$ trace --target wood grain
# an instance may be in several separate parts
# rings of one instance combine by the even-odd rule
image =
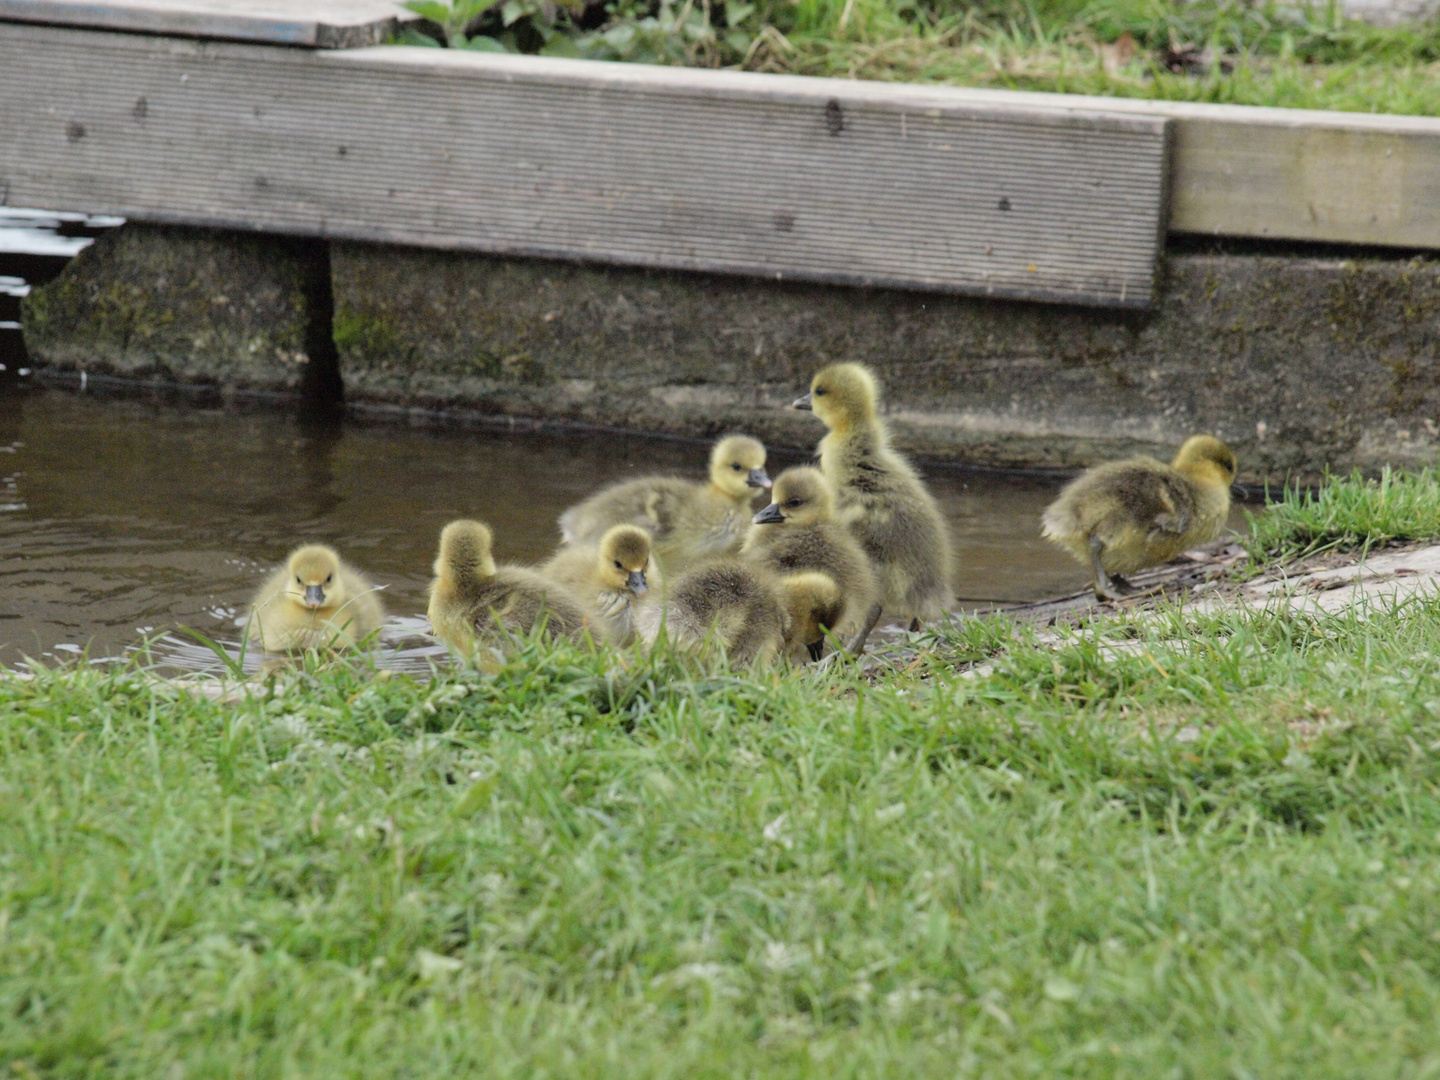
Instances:
[[[84,208],[138,218],[647,266],[1133,307],[1149,304],[1161,234],[1166,119],[974,99],[950,89],[396,47],[319,52],[0,23],[0,177],[11,203]]]
[[[400,24],[418,17],[388,0],[145,0],[0,0],[0,20],[224,40],[237,40],[319,48],[352,48],[377,45],[394,35]]]

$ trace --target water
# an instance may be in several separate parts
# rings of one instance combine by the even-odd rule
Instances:
[[[183,625],[231,642],[240,636],[235,621],[264,577],[299,542],[328,541],[383,586],[396,644],[422,627],[425,595],[439,529],[455,517],[478,516],[495,526],[498,559],[528,562],[545,559],[559,539],[555,521],[560,511],[607,482],[658,470],[703,478],[707,445],[615,436],[505,435],[354,419],[316,426],[282,412],[187,406],[165,396],[141,401],[36,387],[0,397],[0,662],[12,664],[25,655],[53,661],[87,649],[92,657],[117,656],[142,639]],[[957,535],[957,592],[976,601],[1024,601],[1083,588],[1085,573],[1037,536],[1038,514],[1058,488],[1053,480],[979,473],[936,473],[928,478]],[[208,656],[198,645],[186,651],[165,646],[180,664]],[[771,474],[803,455],[774,455]]]
[[[46,389],[30,369],[19,330],[20,300],[120,219],[0,207],[0,662],[121,657],[147,641],[164,665],[216,671],[221,660],[178,628],[193,628],[238,655],[239,621],[262,579],[300,542],[328,541],[383,586],[389,611],[383,664],[419,671],[444,652],[423,635],[425,598],[438,530],[454,517],[478,516],[495,525],[499,558],[531,563],[548,557],[559,537],[554,522],[560,511],[610,481],[656,471],[703,477],[707,446],[633,437],[498,435],[454,428],[420,428],[356,419],[319,426],[255,406],[199,407],[179,395],[131,390],[120,396]],[[928,477],[958,539],[956,577],[960,598],[974,605],[1035,600],[1083,588],[1085,572],[1038,537],[1038,515],[1059,488],[1056,480],[976,472],[939,472]],[[775,454],[771,474],[807,455]]]

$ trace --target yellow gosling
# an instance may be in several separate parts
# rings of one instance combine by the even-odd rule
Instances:
[[[541,573],[568,588],[588,609],[608,640],[624,646],[635,638],[635,605],[650,589],[660,587],[661,579],[653,554],[650,534],[636,525],[615,525],[606,531],[597,545],[570,546],[563,548],[541,568]]]
[[[878,587],[871,561],[849,530],[835,520],[835,497],[833,488],[822,472],[812,467],[795,467],[782,472],[773,483],[772,502],[757,514],[742,546],[742,557],[762,564],[781,576],[812,570],[826,576],[838,591],[842,601],[834,616],[837,621],[821,624],[844,639],[857,633],[878,598]],[[805,642],[823,641],[823,633]]]
[[[784,597],[788,617],[783,649],[787,659],[794,664],[820,660],[824,653],[827,632],[841,624],[846,605],[844,594],[833,578],[822,572],[808,570],[782,577],[780,582]]]
[[[247,633],[249,641],[267,652],[285,652],[324,647],[352,647],[381,629],[385,612],[375,587],[362,574],[345,564],[331,547],[309,544],[292,551],[283,567],[275,572],[261,588],[252,603]]]
[[[461,520],[449,523],[441,532],[427,612],[434,634],[462,653],[472,654],[478,641],[503,641],[508,634],[528,635],[543,620],[545,636],[579,638],[586,632],[588,619],[582,603],[562,585],[526,568],[496,565],[492,553],[492,533],[488,526],[478,521]]]
[[[912,628],[939,617],[954,600],[951,583],[952,547],[949,530],[937,504],[905,457],[891,448],[888,428],[878,414],[879,386],[871,370],[855,362],[828,366],[814,375],[809,392],[794,403],[793,408],[813,411],[829,430],[818,446],[821,470],[836,489],[838,517],[851,531],[874,565],[880,594],[853,646],[857,652],[882,613],[892,619],[910,619]]]
[[[756,494],[772,485],[765,471],[766,451],[758,439],[737,435],[721,439],[712,450],[708,481],[699,483],[675,477],[651,476],[614,484],[566,511],[558,518],[564,544],[594,544],[614,524],[630,524],[643,528],[652,534],[656,556],[668,574],[675,574],[701,559],[734,553],[740,546]]]
[[[1218,537],[1230,510],[1230,489],[1236,477],[1237,461],[1230,447],[1211,435],[1195,435],[1186,440],[1170,465],[1145,456],[1104,464],[1086,471],[1064,489],[1042,516],[1042,535],[1065,549],[1092,572],[1097,598],[1113,601],[1135,591],[1120,575],[1163,564],[1188,549]]]
[[[663,626],[668,640],[684,650],[704,652],[707,648],[722,648],[733,666],[742,667],[767,663],[777,656],[783,647],[788,620],[785,597],[777,579],[762,568],[735,558],[721,558],[697,565],[670,582],[665,602],[654,602],[641,608],[637,622],[640,638],[653,645]]]

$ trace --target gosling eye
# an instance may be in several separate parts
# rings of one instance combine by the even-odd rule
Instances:
[[[301,577],[297,575],[296,578],[296,582],[303,585],[303,581]]]
[[[333,579],[333,571],[331,574],[327,574],[325,581],[326,584],[330,584]]]
[[[739,463],[732,463],[732,469],[738,472],[743,471],[743,466]]]
[[[813,396],[824,396],[827,392],[826,388],[817,388],[812,391]]]
[[[624,568],[620,560],[616,559],[618,560],[614,560],[614,565],[616,569],[624,569]]]
[[[803,504],[803,500],[799,498],[793,498],[789,500],[784,504],[789,507],[798,507]]]

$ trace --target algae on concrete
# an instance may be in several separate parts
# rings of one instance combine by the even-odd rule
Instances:
[[[308,317],[307,276],[315,272],[304,242],[260,234],[131,223],[106,233],[68,265],[57,279],[32,291],[21,312],[27,348],[37,365],[64,370],[209,384],[225,388],[291,391],[300,388],[309,360],[304,344]]]
[[[1440,407],[1435,357],[1440,353],[1440,267],[1427,262],[1373,259],[1345,261],[1281,255],[1183,254],[1169,258],[1154,311],[1129,313],[876,289],[869,290],[339,243],[332,254],[336,303],[341,365],[350,399],[452,407],[693,435],[743,428],[779,445],[813,445],[821,431],[812,417],[784,410],[823,363],[856,359],[874,365],[885,386],[887,411],[902,447],[925,457],[988,465],[1071,468],[1135,451],[1168,454],[1189,433],[1211,430],[1238,447],[1244,475],[1253,479],[1435,461]]]

